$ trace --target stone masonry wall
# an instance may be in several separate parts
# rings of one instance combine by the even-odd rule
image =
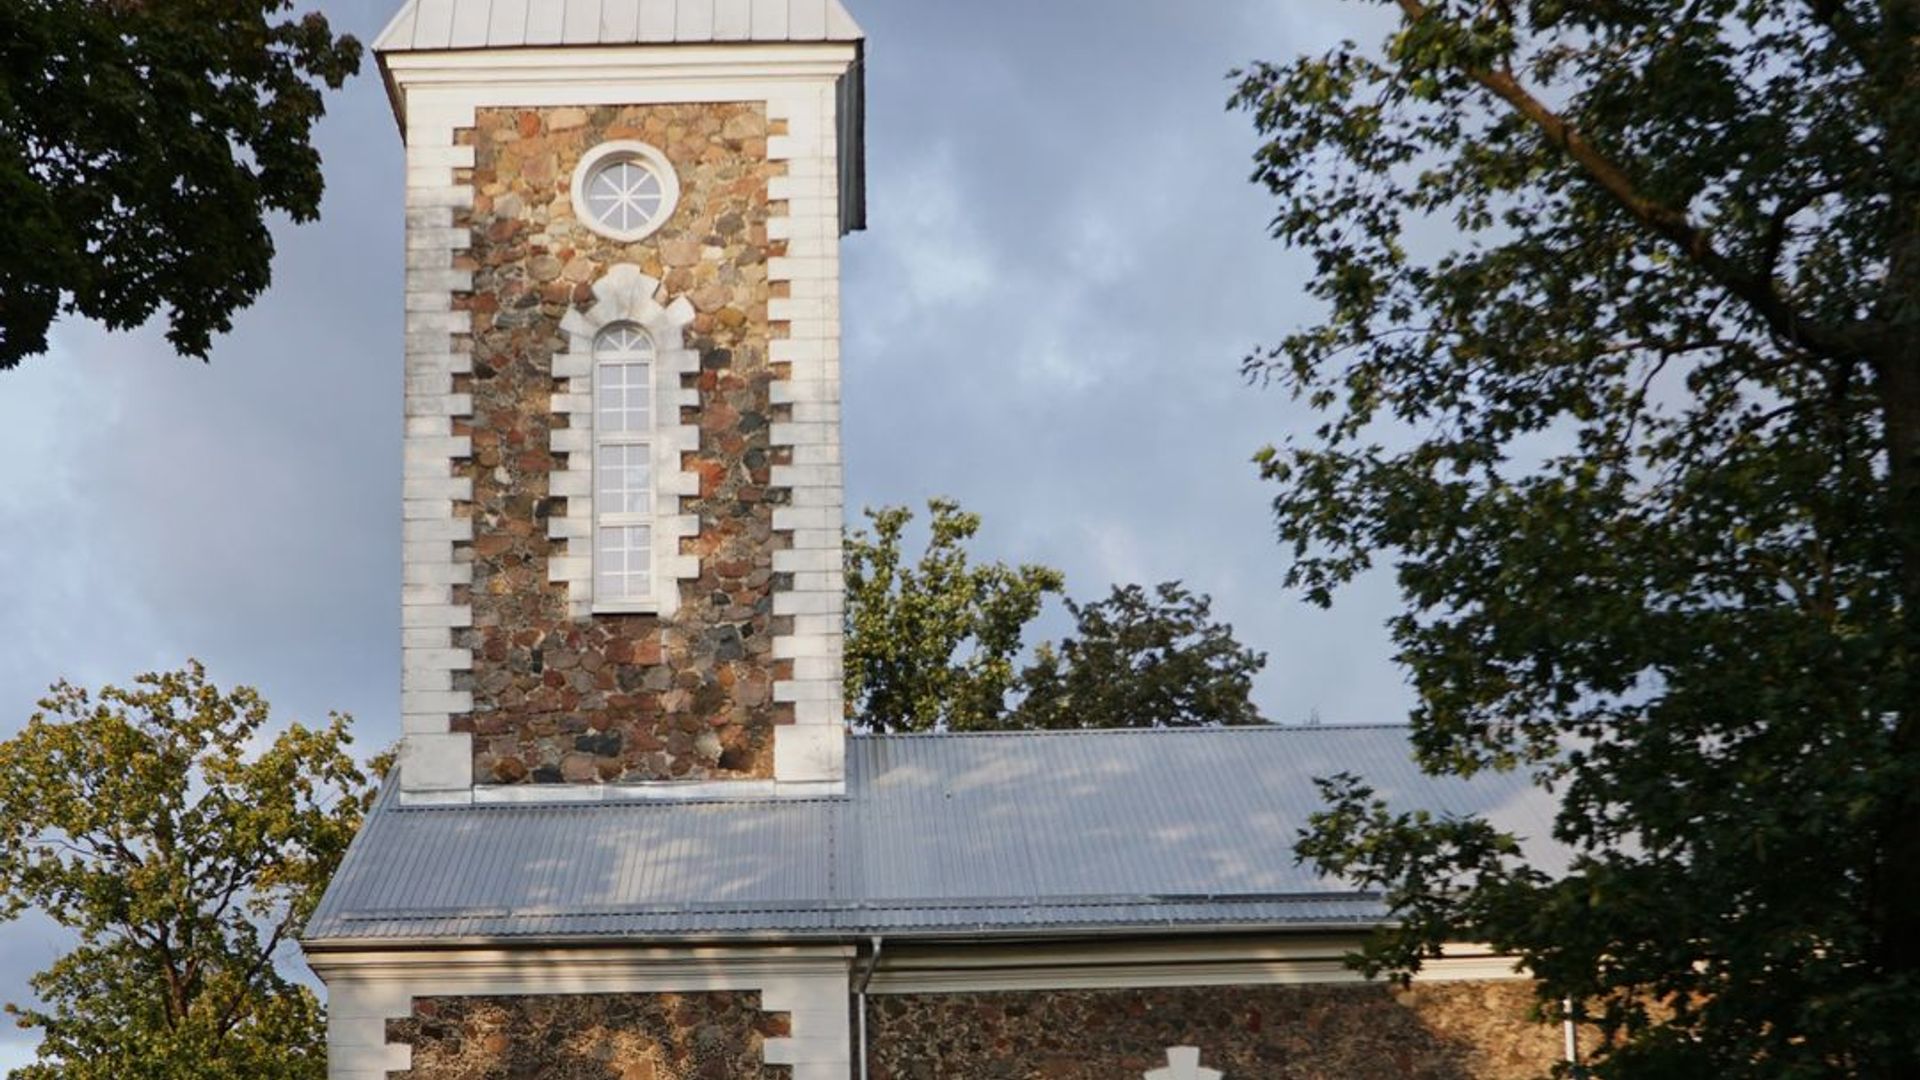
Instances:
[[[455,388],[472,394],[472,624],[455,641],[473,652],[471,715],[453,717],[453,731],[473,734],[476,783],[575,782],[770,777],[774,727],[792,711],[773,702],[773,565],[772,511],[787,493],[770,486],[769,422],[778,418],[771,407],[767,259],[782,252],[767,240],[768,181],[785,167],[767,161],[768,121],[763,103],[481,110],[464,139],[474,147],[471,266],[472,370]],[[661,302],[685,296],[697,310],[685,346],[700,353],[699,407],[682,422],[699,424],[700,448],[686,466],[700,475],[700,493],[683,507],[699,517],[700,532],[680,549],[701,559],[700,578],[681,582],[681,604],[674,616],[598,615],[583,621],[569,617],[566,585],[549,582],[548,560],[562,553],[564,541],[548,539],[547,518],[565,507],[548,489],[551,475],[566,464],[550,450],[549,431],[566,421],[552,412],[554,352],[567,348],[559,323],[570,309],[592,304],[591,283],[617,263],[633,263],[662,283]],[[661,149],[677,169],[682,197],[669,223],[642,241],[625,245],[599,236],[575,221],[569,192],[573,169],[586,150],[611,139],[638,139]]]
[[[764,1039],[788,1034],[785,1018],[760,1012],[757,993],[709,992],[687,994],[618,994],[507,998],[488,997],[416,999],[411,1018],[388,1022],[388,1042],[412,1046],[412,1069],[390,1074],[396,1080],[760,1080],[786,1080],[792,1069],[762,1064]]]
[[[1261,986],[877,996],[870,1001],[871,1080],[1132,1080],[1167,1064],[1166,1048],[1187,1045],[1201,1048],[1201,1066],[1223,1071],[1225,1080],[1348,1080],[1361,1077],[1430,1080],[1528,1080],[1549,1075],[1562,1050],[1558,1026],[1530,1021],[1531,989],[1524,981],[1417,983],[1405,991],[1378,985]]]

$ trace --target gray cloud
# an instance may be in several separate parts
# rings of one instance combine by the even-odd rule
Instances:
[[[1314,315],[1302,292],[1308,265],[1266,237],[1271,200],[1246,181],[1256,138],[1245,116],[1225,112],[1229,70],[1256,58],[1322,49],[1362,28],[1328,19],[1326,4],[1128,2],[1123,4],[872,3],[857,11],[870,35],[871,231],[846,243],[846,415],[851,506],[951,494],[986,515],[986,553],[1062,566],[1077,594],[1098,594],[1113,580],[1180,578],[1211,593],[1245,640],[1273,654],[1259,691],[1264,709],[1278,719],[1368,720],[1404,716],[1408,698],[1379,625],[1393,597],[1388,583],[1368,582],[1331,614],[1307,607],[1277,587],[1284,564],[1249,455],[1305,418],[1280,395],[1244,386],[1236,371],[1240,356]]]
[[[1375,578],[1324,614],[1279,589],[1284,563],[1249,455],[1305,418],[1281,396],[1242,385],[1239,356],[1314,315],[1302,292],[1307,264],[1264,237],[1271,201],[1245,181],[1255,140],[1246,117],[1224,112],[1228,69],[1253,59],[1316,50],[1367,31],[1354,11],[1305,0],[1054,0],[849,0],[869,34],[871,230],[845,243],[846,431],[850,507],[954,496],[986,517],[981,556],[1060,565],[1076,595],[1097,595],[1113,581],[1180,578],[1210,594],[1244,640],[1272,654],[1259,699],[1274,719],[1398,720],[1410,701],[1379,624],[1393,605],[1391,584]],[[218,345],[210,366],[171,357],[156,327],[121,335],[74,323],[59,328],[53,354],[0,377],[0,538],[8,563],[0,598],[12,647],[0,655],[0,732],[18,726],[47,682],[62,676],[97,684],[199,655],[223,682],[258,685],[283,715],[315,721],[332,708],[356,713],[368,752],[397,737],[400,372],[401,148],[372,66],[332,101],[320,138],[330,184],[321,225],[277,230],[276,286]],[[0,998],[16,1000],[55,946],[46,924],[21,922],[0,932]],[[398,0],[343,0],[323,5],[338,25],[371,40]]]

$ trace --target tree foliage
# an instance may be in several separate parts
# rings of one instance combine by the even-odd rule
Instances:
[[[81,944],[31,980],[43,1007],[8,1009],[41,1035],[40,1060],[11,1074],[21,1080],[223,1080],[234,1077],[325,1077],[324,1011],[312,992],[279,972],[274,957],[300,931],[356,831],[370,796],[366,780],[347,752],[349,720],[339,715],[318,731],[294,724],[267,741],[268,705],[249,687],[223,693],[196,663],[181,671],[140,676],[131,688],[106,687],[97,694],[58,683],[18,735],[0,745],[0,910],[10,917],[35,908],[76,934]]]
[[[251,303],[269,284],[273,243],[264,218],[274,210],[303,222],[317,217],[323,184],[310,130],[323,112],[321,86],[337,89],[359,66],[361,47],[350,37],[335,37],[319,13],[290,18],[291,0],[13,0],[0,6],[0,218],[0,370],[46,350],[49,326],[63,310],[118,328],[138,326],[163,306],[170,309],[168,339],[180,352],[203,357],[235,312]]]
[[[1527,767],[1562,796],[1555,832],[1577,855],[1569,874],[1551,880],[1521,866],[1511,842],[1479,823],[1431,820],[1384,805],[1351,776],[1330,780],[1331,805],[1298,850],[1322,867],[1386,891],[1403,920],[1365,958],[1374,971],[1406,972],[1447,938],[1466,934],[1515,952],[1539,975],[1543,1001],[1584,1001],[1612,1038],[1595,1076],[1920,1076],[1920,702],[1914,671],[1920,616],[1920,9],[1915,0],[1654,0],[1608,3],[1400,1],[1388,39],[1243,71],[1236,99],[1266,136],[1255,176],[1279,198],[1275,235],[1312,253],[1325,319],[1247,363],[1320,411],[1322,422],[1263,453],[1293,584],[1319,603],[1379,559],[1391,559],[1407,606],[1390,627],[1419,694],[1413,724],[1419,760],[1435,773]]]
[[[845,557],[847,620],[845,645],[846,701],[858,721],[878,731],[977,730],[993,727],[1004,712],[1006,697],[1015,685],[1025,629],[1039,614],[1047,596],[1061,592],[1065,580],[1058,571],[1035,565],[972,564],[965,547],[980,528],[980,517],[938,498],[929,502],[929,539],[918,563],[908,565],[902,552],[903,534],[915,515],[905,506],[866,511],[873,532],[857,531],[848,538]]]
[[[847,544],[846,698],[850,716],[872,730],[901,732],[1183,726],[1263,722],[1250,699],[1252,681],[1266,658],[1236,642],[1230,626],[1212,621],[1209,597],[1192,594],[1176,582],[1160,584],[1151,593],[1137,585],[1116,586],[1106,599],[1084,605],[1065,599],[1077,631],[1057,644],[1044,643],[1025,658],[1026,633],[1049,597],[1064,592],[1063,574],[1036,565],[973,564],[965,547],[980,528],[980,518],[943,499],[929,502],[929,540],[918,562],[909,566],[901,549],[914,512],[901,506],[866,511],[874,531],[850,534]]]
[[[1213,622],[1210,597],[1193,594],[1177,582],[1165,582],[1150,592],[1137,584],[1115,585],[1106,599],[1086,604],[1065,600],[1077,628],[1057,645],[1042,644],[1020,678],[1021,700],[1008,714],[1009,727],[1032,729],[1163,727],[1264,723],[1251,698],[1253,676],[1263,669],[1266,655],[1239,644],[1228,624]]]

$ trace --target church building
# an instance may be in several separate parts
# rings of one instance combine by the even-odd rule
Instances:
[[[401,761],[303,937],[307,959],[328,987],[330,1076],[338,1080],[1272,1080],[1283,1077],[1543,1077],[1562,1053],[1559,1029],[1529,1020],[1530,988],[1509,959],[1464,946],[1404,990],[1361,982],[1340,960],[1386,913],[1379,899],[1295,865],[1291,845],[1317,800],[1311,778],[1349,769],[1407,806],[1485,814],[1525,836],[1547,837],[1550,811],[1520,777],[1437,781],[1414,769],[1404,728],[1390,726],[878,736],[850,729],[842,689],[841,241],[865,226],[863,33],[839,0],[408,0],[374,46],[406,147]]]

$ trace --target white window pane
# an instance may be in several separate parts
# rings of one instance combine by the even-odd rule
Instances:
[[[600,366],[595,395],[596,423],[604,434],[642,434],[653,422],[653,367],[644,363],[604,363]]]
[[[647,598],[651,591],[651,563],[650,530],[644,526],[603,526],[598,531],[596,558],[596,594],[602,600],[638,600]]]
[[[614,445],[601,447],[596,459],[596,510],[603,514],[647,513],[651,508],[650,447],[643,445]]]
[[[653,348],[651,339],[644,329],[633,323],[623,322],[610,325],[601,332],[595,346],[596,352],[605,355],[623,355],[628,354],[651,355]]]
[[[594,587],[596,599],[611,602],[644,602],[652,599],[652,556],[650,530],[645,524],[633,523],[631,518],[649,519],[654,511],[652,474],[653,372],[654,344],[644,329],[633,323],[616,323],[605,327],[596,339],[593,392],[595,445],[593,454],[595,531],[594,536]],[[621,173],[613,177],[629,204],[660,191],[656,176]],[[628,516],[627,521],[608,522],[613,515]]]
[[[586,202],[595,219],[603,225],[622,231],[639,229],[651,224],[662,211],[665,193],[661,178],[644,162],[626,158],[604,166],[595,172],[586,184]]]
[[[647,432],[651,423],[651,369],[648,363],[601,363],[596,380],[596,421],[599,431],[609,434],[634,434]]]
[[[609,325],[602,330],[596,339],[594,347],[595,353],[603,358],[626,359],[645,359],[651,356],[654,350],[652,340],[645,330],[637,324],[629,322],[620,322]]]

